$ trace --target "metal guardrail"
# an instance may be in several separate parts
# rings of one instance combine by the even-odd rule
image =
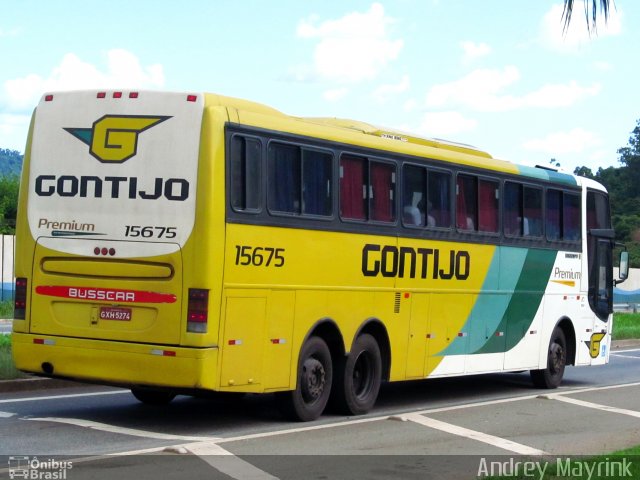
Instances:
[[[617,303],[619,304],[614,304],[613,307],[614,312],[627,313],[638,313],[638,304],[636,303]]]

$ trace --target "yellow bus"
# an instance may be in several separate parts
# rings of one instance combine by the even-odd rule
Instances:
[[[594,181],[547,169],[518,166],[466,145],[416,137],[354,121],[323,118],[296,118],[256,103],[212,94],[135,91],[77,91],[45,94],[34,111],[25,153],[17,225],[15,318],[13,324],[13,353],[18,369],[36,374],[127,387],[144,403],[167,403],[176,395],[202,391],[272,393],[290,418],[307,421],[320,417],[329,401],[341,412],[361,415],[373,408],[382,382],[529,369],[535,385],[552,389],[560,384],[566,365],[599,365],[608,362],[612,323],[612,230],[607,192]],[[623,253],[621,279],[628,259]]]

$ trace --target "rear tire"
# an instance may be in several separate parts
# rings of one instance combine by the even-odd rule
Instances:
[[[141,402],[148,405],[166,405],[174,399],[176,395],[169,391],[151,389],[143,388],[132,388],[131,391],[134,397]]]
[[[531,370],[530,374],[534,385],[538,388],[552,389],[556,388],[561,384],[567,360],[567,347],[565,334],[561,328],[556,326],[552,334],[548,348],[547,363],[547,368],[539,370]]]
[[[277,399],[280,407],[288,418],[298,421],[311,421],[317,419],[323,412],[330,396],[333,371],[330,351],[325,341],[321,337],[311,336],[306,342],[302,348],[299,359],[296,386],[294,390],[277,394]]]
[[[341,413],[349,415],[361,415],[371,410],[376,402],[381,383],[382,367],[380,348],[374,337],[369,334],[361,334],[355,341],[348,356],[341,361],[337,369],[332,403]]]

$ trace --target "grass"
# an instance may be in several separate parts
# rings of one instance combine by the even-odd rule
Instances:
[[[10,301],[1,301],[0,304],[0,319],[8,319],[12,318],[13,314],[13,301],[9,300]]]
[[[640,313],[614,313],[613,334],[613,340],[632,339],[636,339],[640,338]]]
[[[26,377],[26,375],[17,370],[14,365],[11,353],[11,335],[0,335],[0,380],[6,380]]]

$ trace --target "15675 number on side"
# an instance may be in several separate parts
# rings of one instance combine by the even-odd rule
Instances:
[[[253,265],[254,266],[263,266],[267,267],[272,266],[277,268],[282,267],[285,263],[284,248],[260,247],[246,246],[236,245],[236,251],[235,264],[245,266]]]

